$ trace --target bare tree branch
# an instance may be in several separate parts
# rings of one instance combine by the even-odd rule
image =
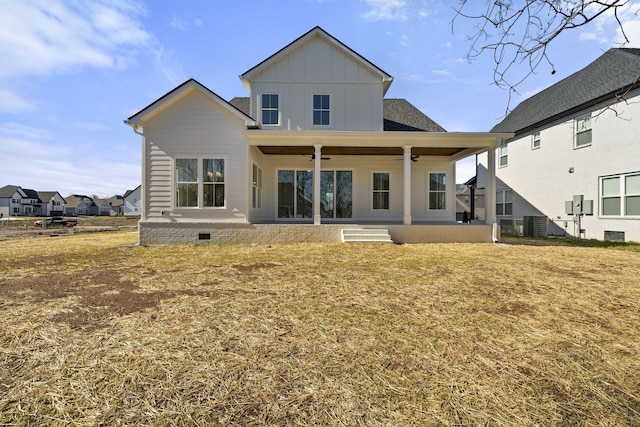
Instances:
[[[509,92],[506,113],[508,113],[512,95],[517,92],[517,87],[538,70],[544,62],[550,66],[552,75],[556,70],[547,53],[548,46],[565,31],[587,26],[607,12],[611,12],[625,40],[623,45],[629,42],[618,14],[619,9],[626,5],[630,0],[485,0],[479,12],[467,12],[481,3],[476,0],[459,0],[459,4],[455,9],[455,16],[452,22],[452,31],[456,20],[462,18],[474,22],[473,32],[467,37],[470,43],[467,59],[471,61],[488,52],[492,53],[494,62],[494,84]],[[518,76],[515,69],[522,64],[527,64],[526,70]]]

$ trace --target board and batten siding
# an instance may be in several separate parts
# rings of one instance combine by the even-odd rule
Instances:
[[[147,158],[145,170],[145,217],[147,221],[161,221],[171,219],[171,221],[202,221],[245,222],[248,209],[248,180],[246,172],[248,168],[248,144],[242,133],[244,121],[210,98],[197,91],[191,91],[169,108],[158,113],[144,123]],[[174,170],[175,158],[225,158],[225,190],[226,208],[176,208],[174,197]],[[170,212],[170,216],[162,215],[163,211]]]
[[[256,73],[251,79],[251,116],[261,121],[261,94],[279,94],[280,126],[264,126],[270,128],[292,130],[307,130],[314,129],[312,118],[314,94],[330,94],[331,124],[320,128],[339,131],[343,130],[364,131],[381,131],[383,127],[383,85],[382,78],[347,55],[340,49],[319,38],[314,38],[307,43],[275,61],[272,65]]]

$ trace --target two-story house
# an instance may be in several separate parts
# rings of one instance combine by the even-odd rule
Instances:
[[[27,198],[27,195],[21,187],[14,185],[7,185],[0,188],[0,213],[3,217],[16,216],[20,216],[24,215],[24,211],[22,201],[23,198]]]
[[[457,224],[456,215],[455,161],[482,152],[492,152],[512,133],[448,132],[404,99],[384,99],[393,77],[317,26],[239,76],[250,96],[227,101],[194,79],[190,79],[124,121],[142,136],[142,169],[140,243],[193,242],[249,242],[338,241],[359,233],[369,238],[382,229],[396,242],[458,241],[491,241],[494,237],[494,200],[488,196],[486,224]]]
[[[544,222],[538,227],[540,234],[563,235],[604,240],[640,241],[640,49],[616,48],[606,52],[589,65],[519,104],[505,119],[493,128],[491,132],[513,132],[514,136],[496,151],[494,159],[497,164],[497,182],[496,205],[497,217],[505,232],[533,234],[539,217]],[[487,156],[479,156],[478,179],[480,188],[485,180]]]
[[[42,215],[47,216],[63,216],[65,211],[65,202],[63,197],[56,191],[38,191],[37,193],[40,200],[42,204]]]

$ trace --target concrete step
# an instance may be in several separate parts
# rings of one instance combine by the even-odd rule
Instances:
[[[355,242],[383,242],[392,243],[390,235],[387,229],[375,228],[360,228],[356,229],[342,229],[342,239],[344,243]]]

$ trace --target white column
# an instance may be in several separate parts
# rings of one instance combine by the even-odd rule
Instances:
[[[316,143],[314,146],[315,151],[314,152],[314,162],[313,185],[313,211],[314,225],[321,225],[320,197],[320,189],[321,181],[320,177],[321,169],[321,151],[322,145]]]
[[[403,147],[404,151],[404,185],[403,202],[404,200],[403,209],[403,224],[407,225],[411,225],[412,221],[411,214],[411,152],[411,146],[407,145]]]
[[[488,226],[496,223],[496,147],[492,147],[488,150],[487,159],[487,175],[485,189],[485,222]],[[500,139],[499,144],[502,142]]]

